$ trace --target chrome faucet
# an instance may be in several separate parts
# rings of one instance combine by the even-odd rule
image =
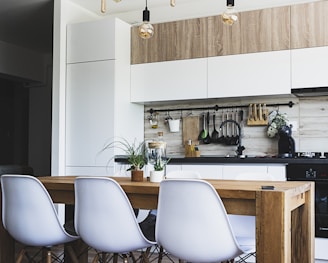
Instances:
[[[241,127],[238,122],[237,122],[234,120],[229,119],[224,121],[223,121],[220,126],[220,130],[222,130],[222,127],[228,123],[228,122],[232,123],[236,125],[238,129],[239,140],[238,141],[238,146],[236,152],[237,156],[239,157],[243,155],[243,150],[245,150],[245,148],[243,145],[242,147],[241,140],[242,142],[241,137]]]

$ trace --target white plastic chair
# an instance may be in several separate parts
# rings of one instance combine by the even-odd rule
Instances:
[[[200,173],[196,171],[184,170],[175,170],[177,171],[172,171],[168,173],[165,177],[167,179],[184,179],[182,178],[189,179],[201,179],[201,177]]]
[[[168,173],[165,177],[165,179],[201,179],[201,175],[200,174],[198,171],[186,170],[176,170]],[[157,246],[159,254],[159,258],[158,262],[161,262],[163,256],[167,256],[173,262],[168,255],[169,253],[166,251],[163,250],[165,249],[161,246]],[[179,260],[179,262],[182,262],[182,260]]]
[[[122,254],[127,261],[126,255],[131,251],[148,248],[157,244],[145,238],[140,228],[129,200],[120,185],[114,179],[103,177],[78,177],[75,181],[75,227],[77,232],[85,243],[91,247],[101,252]],[[148,258],[149,248],[146,253],[142,252],[142,258],[144,262],[148,262]],[[97,258],[93,261],[96,262]]]
[[[206,263],[230,260],[238,256],[251,250],[253,246],[241,246],[235,236],[231,226],[224,206],[219,196],[211,184],[205,181],[196,179],[171,179],[162,181],[160,185],[158,208],[155,236],[157,242],[173,255],[189,262],[202,262]]]
[[[76,240],[80,237],[71,235],[66,232],[61,224],[52,200],[42,183],[35,177],[28,175],[17,175],[7,174],[1,176],[2,200],[2,221],[4,227],[15,240],[27,246],[40,247],[47,248],[47,262],[51,262],[52,256],[51,247]],[[21,262],[26,252],[26,246],[20,252],[15,263]],[[73,261],[77,263],[78,261],[71,247],[68,247],[68,251]]]

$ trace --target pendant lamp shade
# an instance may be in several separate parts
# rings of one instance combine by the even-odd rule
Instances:
[[[232,25],[236,22],[238,21],[238,16],[236,11],[234,7],[234,0],[227,0],[227,8],[222,15],[222,22],[227,25]]]
[[[150,21],[150,13],[147,7],[147,0],[146,2],[146,6],[144,10],[143,11],[143,22],[139,27],[139,36],[144,39],[148,39],[152,37],[154,34],[154,29],[152,25],[149,21]]]

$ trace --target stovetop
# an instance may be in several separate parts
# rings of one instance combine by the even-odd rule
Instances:
[[[296,152],[294,158],[306,158],[323,159],[328,158],[328,152]]]

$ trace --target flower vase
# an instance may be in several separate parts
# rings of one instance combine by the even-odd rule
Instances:
[[[164,170],[160,171],[150,171],[150,182],[161,182],[164,178]]]
[[[143,170],[132,170],[131,173],[131,181],[136,182],[142,182],[143,180]]]

